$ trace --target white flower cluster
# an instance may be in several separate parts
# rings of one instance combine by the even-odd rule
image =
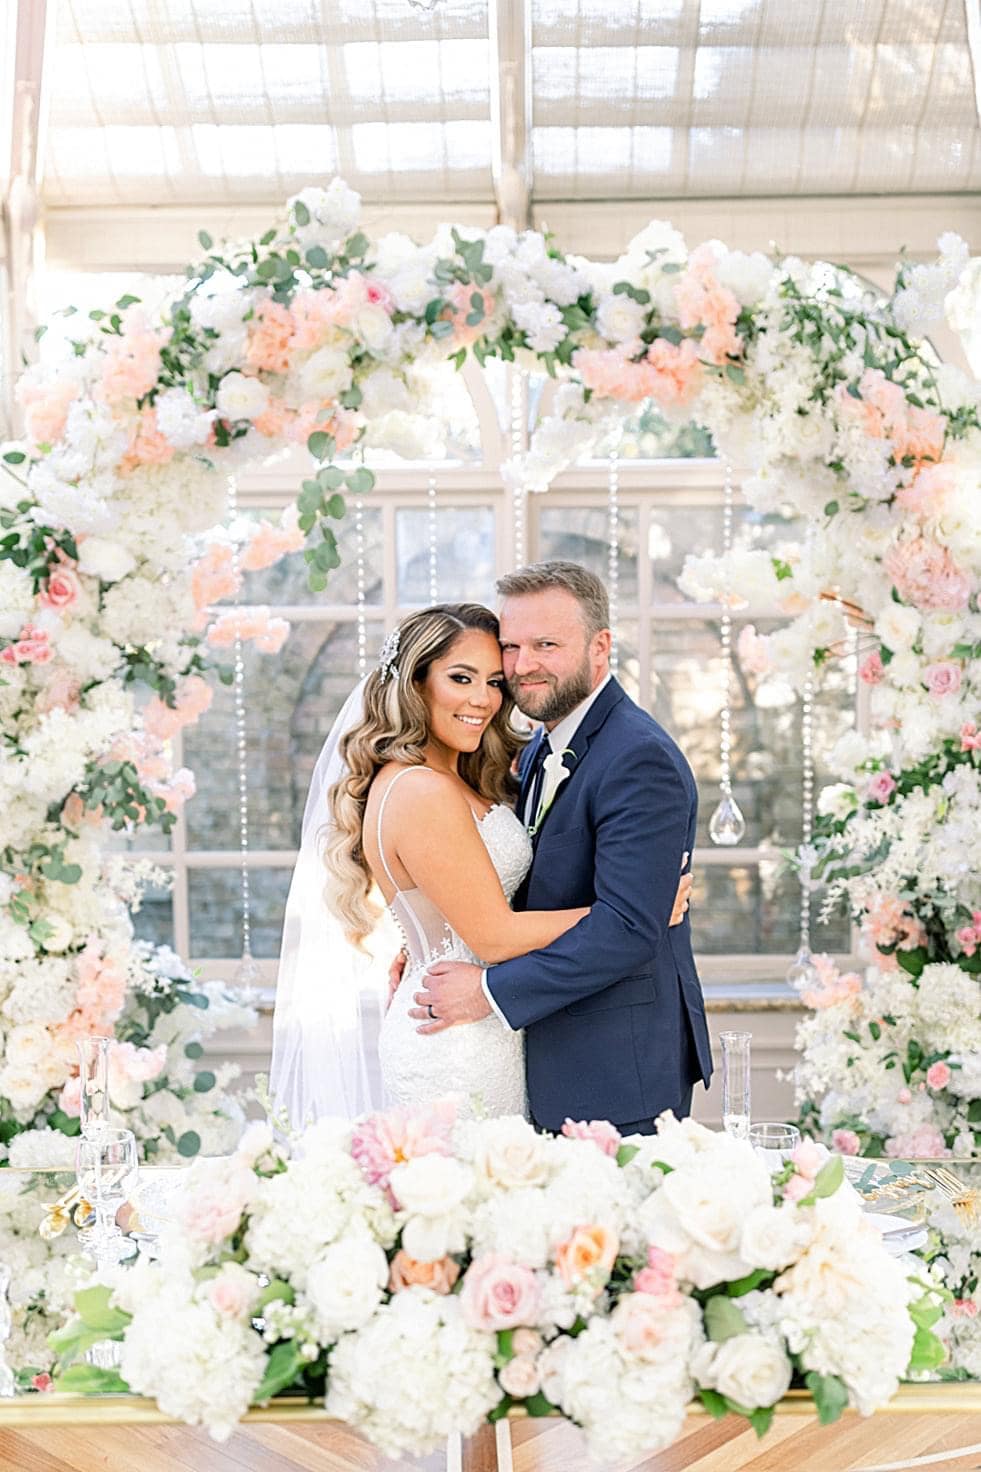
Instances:
[[[596,1461],[638,1460],[674,1440],[698,1385],[746,1415],[773,1406],[796,1373],[811,1369],[841,1382],[841,1394],[865,1415],[892,1395],[910,1357],[913,1335],[906,1274],[863,1220],[857,1195],[819,1172],[827,1154],[811,1144],[794,1156],[797,1174],[772,1177],[748,1145],[665,1114],[655,1136],[624,1143],[610,1124],[571,1124],[559,1139],[538,1134],[521,1117],[457,1123],[451,1100],[348,1122],[324,1119],[305,1133],[292,1160],[275,1145],[268,1126],[252,1125],[230,1158],[198,1162],[186,1176],[157,1260],[116,1274],[115,1303],[133,1318],[124,1335],[121,1374],[171,1413],[225,1438],[256,1393],[266,1366],[287,1364],[283,1386],[299,1373],[322,1378],[327,1409],[393,1456],[426,1453],[455,1430],[471,1435],[490,1412],[514,1403],[560,1412],[581,1425]],[[755,1290],[733,1298],[726,1287],[754,1273]],[[182,1356],[177,1331],[194,1345]],[[168,1326],[153,1348],[162,1314]]]

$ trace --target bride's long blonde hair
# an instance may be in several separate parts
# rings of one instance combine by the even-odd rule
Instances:
[[[369,791],[377,773],[389,761],[423,766],[429,733],[428,711],[421,687],[432,663],[447,654],[462,633],[476,628],[499,638],[498,620],[490,610],[479,604],[437,605],[408,615],[399,626],[398,652],[392,668],[373,670],[364,687],[364,719],[344,737],[339,750],[349,770],[329,791],[327,800],[330,828],[323,852],[328,878],[326,901],[355,943],[360,944],[373,928],[380,912],[372,897],[374,881],[363,850],[362,829]],[[494,803],[512,799],[517,787],[510,768],[525,738],[511,725],[513,702],[505,689],[501,707],[487,728],[477,751],[460,755],[458,773],[481,798]]]

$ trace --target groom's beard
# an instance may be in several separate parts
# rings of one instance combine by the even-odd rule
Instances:
[[[508,689],[519,710],[532,719],[547,723],[556,723],[569,714],[590,695],[592,688],[592,677],[588,657],[578,670],[564,680],[542,671],[534,677],[544,683],[522,688],[517,677],[508,682]]]

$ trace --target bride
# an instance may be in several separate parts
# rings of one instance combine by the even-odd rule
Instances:
[[[480,604],[434,606],[408,615],[387,642],[379,665],[354,692],[340,716],[318,762],[304,820],[304,840],[287,907],[275,1016],[271,1093],[295,1127],[328,1112],[352,1117],[384,1103],[414,1104],[457,1093],[476,1113],[497,1115],[525,1112],[523,1036],[504,1027],[496,1015],[421,1038],[409,1010],[427,967],[437,958],[496,963],[546,946],[585,917],[589,910],[515,911],[510,905],[532,861],[531,840],[513,808],[519,790],[513,767],[525,738],[512,723],[514,704],[504,680],[496,616]],[[399,932],[407,963],[382,1017],[377,986],[380,965],[369,949],[382,917],[378,892]]]

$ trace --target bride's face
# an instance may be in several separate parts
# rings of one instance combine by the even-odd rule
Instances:
[[[431,664],[421,688],[429,714],[430,739],[445,748],[462,754],[475,751],[479,746],[485,730],[501,707],[504,691],[504,680],[500,647],[496,638],[483,630],[466,630],[460,634],[446,654]]]

